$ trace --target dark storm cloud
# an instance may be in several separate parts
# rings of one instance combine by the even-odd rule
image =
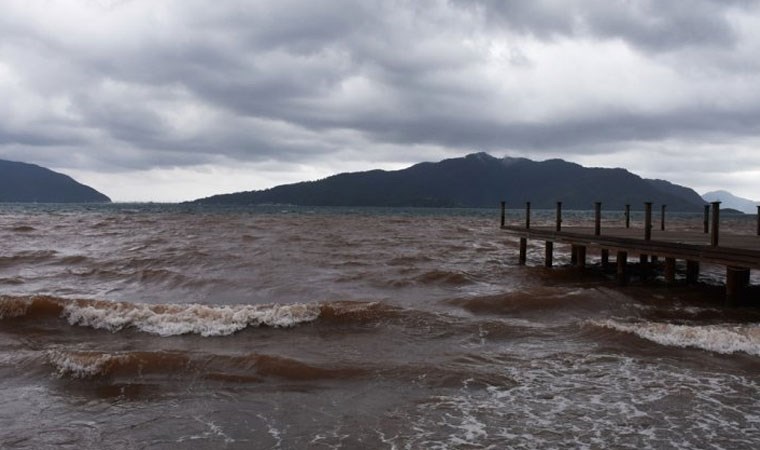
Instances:
[[[563,36],[588,36],[602,38],[619,38],[647,51],[662,51],[685,46],[699,46],[704,45],[731,46],[737,38],[727,13],[733,10],[750,10],[758,4],[753,0],[678,0],[667,1],[645,0],[634,1],[596,0],[571,0],[563,1],[541,0],[526,2],[513,2],[497,0],[452,0],[461,8],[476,10],[491,24],[548,39]]]
[[[275,161],[317,164],[349,153],[359,161],[407,162],[420,158],[405,148],[422,145],[438,148],[442,156],[474,150],[535,154],[589,155],[641,142],[706,140],[742,144],[758,138],[760,77],[758,2],[733,0],[654,1],[542,0],[519,2],[490,0],[248,1],[209,2],[196,0],[166,2],[87,0],[52,2],[10,0],[0,18],[0,113],[6,119],[0,127],[0,158],[25,154],[35,161],[58,161],[57,166],[116,171],[215,164],[222,160],[245,162]]]

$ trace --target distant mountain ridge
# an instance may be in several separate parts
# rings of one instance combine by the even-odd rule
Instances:
[[[12,161],[0,160],[0,202],[19,203],[104,203],[111,202],[110,198],[90,187],[80,183],[68,176],[33,164]]]
[[[705,193],[701,197],[707,202],[721,201],[721,208],[729,208],[738,210],[748,214],[757,214],[757,206],[760,205],[760,201],[756,201],[736,196],[725,190],[718,190]]]
[[[496,158],[486,153],[475,153],[463,157],[416,164],[408,168],[394,171],[375,170],[339,174],[320,180],[283,185],[264,190],[225,194],[194,200],[199,204],[289,204],[309,206],[381,206],[385,207],[408,206],[437,207],[494,207],[503,199],[511,207],[521,206],[529,200],[535,208],[553,208],[558,200],[568,209],[592,209],[594,201],[601,201],[607,209],[622,209],[626,203],[638,210],[643,209],[643,203],[649,201],[659,204],[667,204],[670,211],[701,211],[704,203],[701,197],[691,189],[661,180],[646,180],[624,169],[588,168],[558,159],[538,162],[523,158]]]

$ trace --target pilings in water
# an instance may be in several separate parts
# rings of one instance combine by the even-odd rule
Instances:
[[[760,249],[755,240],[750,243],[744,237],[733,235],[727,238],[733,245],[727,248],[719,246],[720,218],[720,202],[715,202],[706,206],[704,225],[709,235],[704,244],[683,244],[686,235],[692,241],[701,234],[685,231],[666,232],[666,205],[660,205],[660,220],[659,229],[653,238],[652,221],[652,202],[644,202],[644,236],[630,229],[630,205],[625,205],[625,229],[620,228],[602,229],[602,202],[594,202],[594,223],[592,229],[577,227],[563,229],[562,202],[556,202],[556,217],[552,228],[540,225],[536,228],[531,228],[531,202],[525,202],[525,228],[506,225],[506,202],[501,202],[501,228],[519,237],[519,263],[524,266],[527,262],[527,251],[528,239],[539,239],[545,241],[544,256],[544,267],[553,268],[555,243],[559,242],[571,245],[571,265],[581,271],[587,267],[588,247],[599,249],[601,266],[605,272],[609,269],[614,271],[621,286],[629,282],[631,273],[628,263],[629,256],[638,254],[638,273],[641,280],[653,277],[654,269],[659,268],[666,285],[676,284],[678,270],[677,259],[685,261],[684,281],[688,284],[698,283],[700,273],[700,262],[726,265],[726,295],[728,299],[739,299],[749,284],[750,268],[760,269]],[[615,252],[614,266],[610,265],[610,252]],[[758,234],[760,237],[760,206],[758,206]],[[745,244],[736,247],[737,242]]]

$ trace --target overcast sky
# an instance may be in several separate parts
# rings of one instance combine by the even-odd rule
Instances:
[[[587,165],[626,168],[645,177],[665,179],[703,191],[724,188],[742,196],[760,200],[760,3],[747,0],[407,0],[247,0],[3,0],[0,16],[0,158],[35,163],[66,173],[120,201],[175,201],[323,177],[339,172],[377,168],[394,169],[485,150],[495,156],[522,156],[540,160],[557,157]]]

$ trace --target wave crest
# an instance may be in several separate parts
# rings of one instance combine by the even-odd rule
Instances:
[[[216,305],[190,304],[169,304],[161,305],[93,300],[72,300],[46,296],[22,297],[0,296],[0,319],[19,318],[61,317],[67,320],[69,324],[107,330],[114,332],[131,327],[140,331],[165,337],[187,334],[196,334],[204,336],[222,336],[229,335],[248,327],[257,327],[264,326],[282,328],[316,320],[320,316],[321,308],[320,304],[258,305]]]
[[[635,335],[662,345],[685,348],[692,347],[723,354],[729,354],[741,352],[760,357],[760,325],[755,324],[717,325],[684,325],[656,322],[636,322],[626,323],[610,319],[602,321],[589,321],[590,325]]]

